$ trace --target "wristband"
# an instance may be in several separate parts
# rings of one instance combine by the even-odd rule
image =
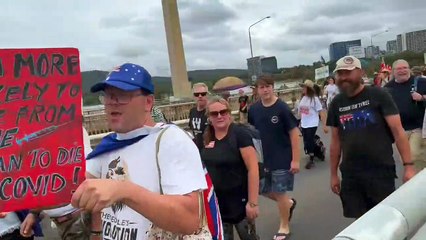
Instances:
[[[93,230],[90,232],[92,236],[102,236],[102,231],[93,231]]]
[[[258,206],[259,205],[251,202],[248,202],[249,206],[253,208]]]
[[[407,166],[410,165],[410,166],[415,164],[412,162],[406,162],[408,163],[403,163],[403,166]]]
[[[37,217],[39,217],[41,212],[39,212],[41,211],[31,210],[28,212],[36,216]]]

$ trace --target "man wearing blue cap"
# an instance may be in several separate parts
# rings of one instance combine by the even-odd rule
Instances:
[[[207,188],[198,149],[185,132],[172,124],[166,128],[163,123],[155,124],[150,114],[154,100],[153,96],[154,88],[150,74],[142,67],[135,64],[127,63],[113,70],[104,81],[96,84],[91,88],[92,92],[104,91],[100,98],[104,104],[109,127],[115,132],[107,136],[103,140],[87,158],[86,169],[89,179],[82,183],[72,197],[72,205],[94,213],[101,212],[102,224],[92,224],[92,235],[103,236],[104,239],[147,239],[147,234],[152,223],[160,228],[176,233],[191,234],[199,227],[198,191]]]

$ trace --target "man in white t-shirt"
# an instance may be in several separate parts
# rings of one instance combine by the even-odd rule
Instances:
[[[88,225],[89,221],[89,215],[82,212],[81,209],[75,208],[70,204],[62,207],[51,209],[46,209],[42,211],[43,215],[50,217],[52,221],[56,226],[58,231],[58,235],[63,239],[69,240],[71,239],[86,240],[90,240],[90,230]],[[32,235],[31,229],[36,222],[37,218],[40,214],[40,210],[34,210],[29,213],[21,225],[21,235],[27,237]],[[85,128],[83,126],[83,140],[85,158],[92,150],[89,135]]]
[[[332,100],[339,92],[337,85],[335,84],[335,80],[333,76],[330,76],[328,79],[328,84],[325,89],[325,93],[327,97],[327,103],[326,101],[327,109]]]
[[[91,88],[92,92],[103,91],[102,99],[110,128],[116,133],[108,135],[102,141],[88,157],[86,163],[86,170],[91,178],[82,183],[73,195],[72,202],[73,206],[92,212],[92,234],[104,239],[132,239],[143,240],[147,237],[151,224],[175,233],[190,234],[197,230],[200,222],[198,198],[200,190],[208,188],[206,182],[198,149],[186,133],[176,126],[171,125],[163,132],[163,123],[155,124],[150,114],[154,100],[154,87],[149,73],[142,67],[135,64],[127,63],[115,69],[109,74],[106,80],[95,85]],[[158,165],[156,158],[156,144],[160,133],[163,133],[159,142]],[[160,182],[164,193],[160,195]],[[100,222],[96,215],[102,219],[102,225]]]

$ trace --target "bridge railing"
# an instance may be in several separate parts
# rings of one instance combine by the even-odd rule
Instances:
[[[87,130],[90,135],[96,135],[103,134],[107,133],[111,131],[107,125],[106,116],[103,107],[97,109],[86,110],[84,113],[84,126]],[[173,122],[178,121],[184,120],[189,118],[189,110],[195,106],[195,102],[188,102],[186,103],[182,103],[158,106],[164,114],[168,120]],[[291,103],[293,98],[299,98],[301,93],[301,88],[295,88],[289,89],[276,91],[276,93],[282,100],[286,102]],[[229,100],[232,110],[234,111],[238,110],[239,106],[238,100],[238,96],[236,97],[231,97]]]
[[[412,239],[422,240],[426,239],[426,209],[426,172],[424,169],[408,182],[404,184],[393,193],[375,207],[365,214],[360,218],[337,235],[333,240],[404,240],[416,234]]]

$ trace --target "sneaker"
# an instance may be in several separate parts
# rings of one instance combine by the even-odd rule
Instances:
[[[297,202],[294,198],[291,198],[292,202],[293,202],[291,208],[290,207],[289,218],[289,222],[292,218],[294,209],[296,208]]]
[[[309,161],[305,166],[306,169],[312,169],[310,168],[314,167],[314,165],[315,165],[313,161]]]

